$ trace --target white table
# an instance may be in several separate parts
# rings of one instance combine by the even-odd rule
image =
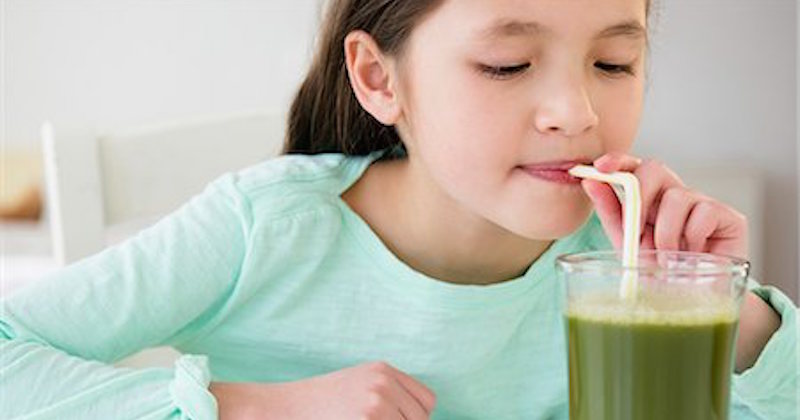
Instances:
[[[0,261],[0,298],[17,290],[56,270],[58,267],[52,254],[49,230],[45,223],[29,222],[13,222],[1,221],[0,226],[0,253],[3,257]]]

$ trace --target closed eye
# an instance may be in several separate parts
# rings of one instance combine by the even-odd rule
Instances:
[[[595,62],[594,67],[602,71],[611,75],[629,74],[633,74],[633,68],[631,65],[623,64],[616,64],[601,62]]]
[[[509,79],[527,70],[532,65],[529,63],[524,63],[524,64],[509,66],[502,66],[480,65],[480,71],[492,79],[505,80]]]

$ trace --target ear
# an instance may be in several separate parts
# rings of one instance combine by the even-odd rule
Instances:
[[[402,109],[398,100],[395,81],[396,77],[395,61],[389,57],[384,56],[374,39],[366,32],[358,30],[350,33],[345,38],[344,47],[347,70],[351,86],[357,99],[362,107],[377,120],[387,126],[394,125],[400,118]]]

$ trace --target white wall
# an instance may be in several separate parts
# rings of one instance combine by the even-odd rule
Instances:
[[[38,124],[49,117],[57,126],[125,127],[142,123],[259,108],[284,112],[307,64],[318,17],[318,0],[2,0],[4,11],[0,25],[4,38],[4,140],[6,145],[38,147]],[[766,239],[762,279],[779,285],[796,298],[798,273],[798,205],[796,89],[796,5],[794,0],[654,0],[660,12],[653,35],[652,68],[646,113],[637,149],[640,154],[659,157],[676,166],[708,165],[746,165],[766,176]]]
[[[779,286],[797,299],[798,277],[798,172],[796,94],[797,17],[795,0],[656,0],[657,10],[652,41],[652,69],[645,116],[637,149],[641,155],[658,157],[675,166],[740,166],[745,170],[763,173],[766,182],[765,239],[762,280]]]
[[[317,26],[317,0],[3,0],[5,11],[1,26],[5,36],[5,140],[10,146],[36,144],[39,124],[46,118],[52,119],[56,127],[77,126],[112,128],[172,119],[258,108],[270,111],[285,111],[311,54],[311,42]]]

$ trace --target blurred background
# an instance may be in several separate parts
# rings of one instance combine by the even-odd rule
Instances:
[[[309,62],[324,0],[0,0],[0,133],[2,137],[0,195],[3,294],[56,268],[44,175],[40,129],[45,120],[51,121],[57,133],[99,133],[241,113],[284,114]],[[651,33],[651,64],[645,115],[635,152],[644,157],[657,157],[676,169],[689,184],[727,201],[748,215],[753,236],[751,256],[755,278],[778,286],[798,301],[798,183],[797,31],[798,13],[796,0],[656,0]],[[180,156],[171,156],[180,168]]]

